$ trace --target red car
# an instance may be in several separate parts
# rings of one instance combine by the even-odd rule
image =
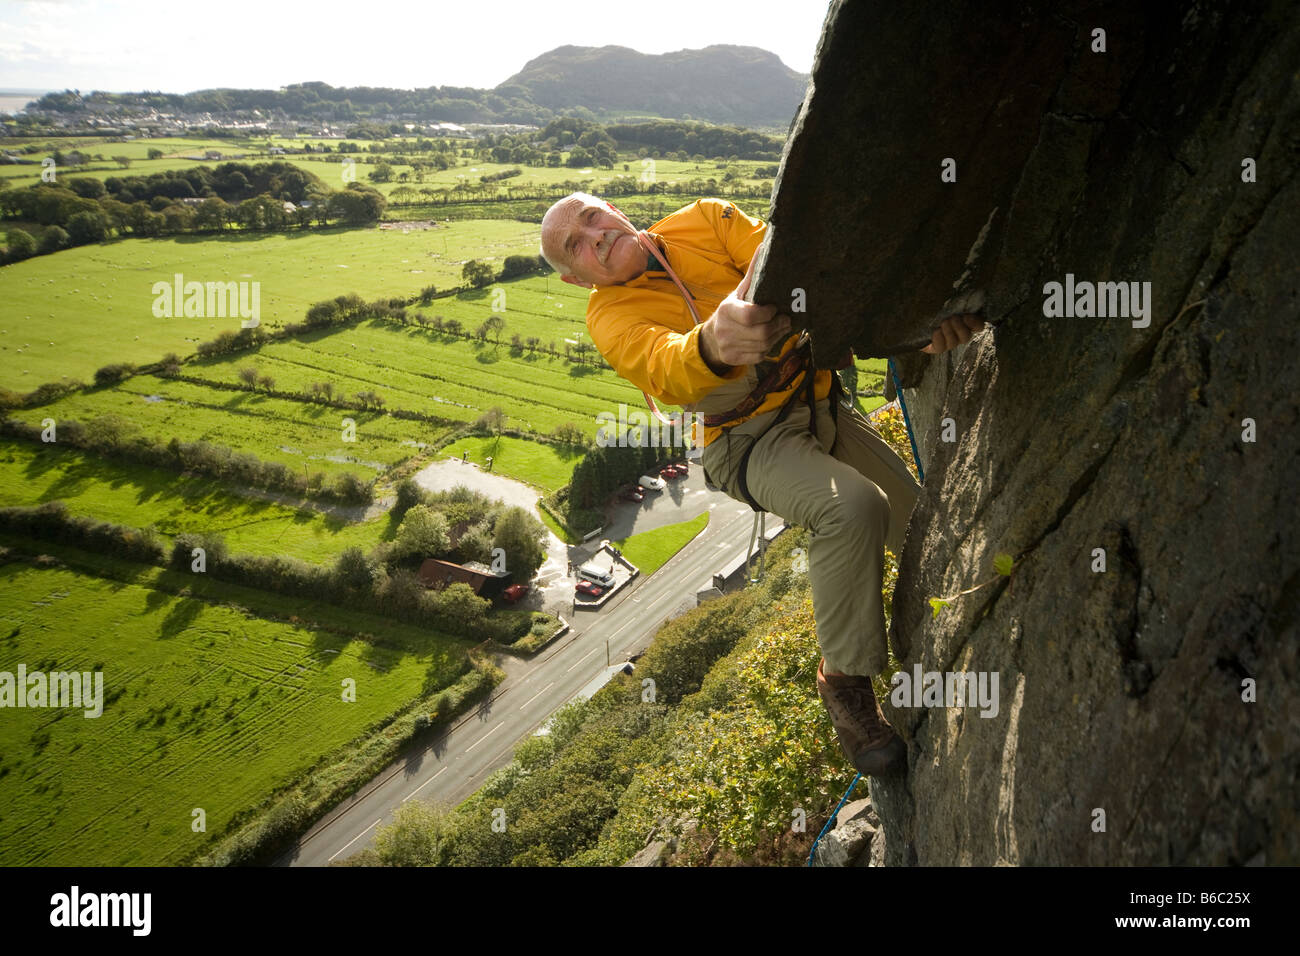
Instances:
[[[644,493],[637,489],[630,489],[622,493],[620,497],[624,500],[639,503],[644,500]]]
[[[659,470],[659,476],[667,480],[676,480],[685,476],[673,466],[669,465]]]
[[[593,598],[597,598],[603,594],[603,588],[587,580],[581,580],[576,583],[575,588],[576,593]]]
[[[528,593],[529,587],[527,584],[515,584],[506,588],[503,595],[506,601],[512,603],[516,602]]]

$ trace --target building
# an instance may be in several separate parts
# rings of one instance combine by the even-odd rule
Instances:
[[[464,583],[469,585],[478,595],[492,600],[501,595],[509,577],[509,573],[505,571],[494,571],[489,567],[478,562],[468,562],[463,565],[437,559],[429,558],[424,561],[419,570],[420,581],[428,588],[443,588],[452,583]]]

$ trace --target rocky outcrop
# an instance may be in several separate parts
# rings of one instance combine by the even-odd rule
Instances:
[[[936,1],[886,8],[860,1],[832,3],[806,102],[786,150],[755,299],[783,303],[801,286],[819,363],[830,364],[846,344],[866,355],[896,354],[925,472],[925,492],[912,515],[895,594],[891,638],[905,671],[998,675],[996,707],[886,706],[910,746],[907,775],[871,781],[892,864],[1222,864],[1299,862],[1300,550],[1295,476],[1300,470],[1300,407],[1294,362],[1300,343],[1300,21],[1288,5],[998,4],[957,11]],[[913,352],[957,300],[981,301],[989,327],[967,344],[934,359]],[[994,572],[994,555],[1016,559],[1010,577]],[[956,182],[941,180],[942,159],[956,159]],[[935,617],[930,598],[951,598]]]

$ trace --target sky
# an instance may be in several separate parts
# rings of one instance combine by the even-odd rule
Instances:
[[[215,87],[275,89],[295,82],[320,81],[335,86],[379,86],[405,88],[447,85],[487,88],[501,83],[537,55],[561,45],[597,46],[615,44],[653,54],[723,43],[764,47],[797,72],[810,72],[828,0],[792,0],[761,5],[749,0],[627,0],[617,3],[548,3],[544,0],[328,0],[321,2],[270,0],[164,0],[0,0],[0,88],[186,92]]]

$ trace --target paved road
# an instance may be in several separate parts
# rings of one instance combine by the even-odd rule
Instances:
[[[383,771],[358,794],[341,804],[299,841],[276,865],[321,866],[356,853],[371,844],[377,826],[390,821],[395,810],[411,798],[456,804],[471,794],[490,773],[509,762],[516,744],[541,726],[558,708],[582,692],[591,693],[598,678],[611,672],[605,657],[614,665],[645,649],[662,622],[695,605],[695,593],[723,563],[748,545],[753,511],[729,500],[714,506],[708,528],[650,578],[640,578],[613,603],[598,613],[577,615],[575,631],[533,661],[505,658],[506,679],[489,701],[461,719],[431,746],[409,754]]]

